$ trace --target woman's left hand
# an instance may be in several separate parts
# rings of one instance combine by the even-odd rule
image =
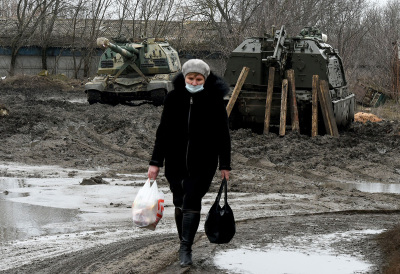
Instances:
[[[221,170],[221,173],[222,179],[225,178],[226,178],[227,182],[229,179],[230,171],[228,170]]]

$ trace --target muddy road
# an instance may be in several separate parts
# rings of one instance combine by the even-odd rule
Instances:
[[[2,242],[1,252],[0,273],[173,273],[223,273],[231,271],[215,262],[215,258],[227,251],[243,248],[267,248],[277,247],[300,251],[315,242],[319,250],[330,250],[331,254],[353,256],[369,264],[368,269],[360,273],[380,273],[384,263],[384,258],[375,239],[378,233],[399,223],[400,211],[399,195],[400,177],[400,123],[396,121],[384,121],[377,123],[356,123],[338,138],[327,136],[310,137],[302,135],[289,134],[282,138],[273,133],[263,136],[244,129],[232,131],[232,176],[229,184],[230,202],[237,220],[237,233],[232,242],[226,245],[214,245],[209,243],[201,228],[197,235],[194,250],[194,266],[189,270],[180,268],[177,257],[178,243],[174,228],[172,213],[173,207],[165,178],[162,173],[158,184],[166,194],[166,214],[155,232],[134,229],[128,216],[133,197],[120,195],[140,186],[125,174],[146,174],[155,134],[162,108],[146,104],[135,106],[122,105],[112,106],[96,104],[89,105],[78,82],[73,88],[62,84],[49,86],[35,78],[25,80],[25,86],[7,82],[0,89],[0,103],[6,107],[10,114],[0,117],[0,177],[45,178],[66,172],[68,178],[75,179],[79,182],[65,186],[65,193],[73,190],[92,198],[91,208],[86,210],[80,205],[68,205],[72,209],[80,209],[77,219],[59,224],[63,228],[54,233]],[[100,188],[115,187],[123,192],[103,192],[114,202],[96,202],[93,189],[77,186],[85,171],[93,171],[92,175],[108,179],[111,183]],[[30,184],[24,189],[30,195],[13,201],[27,203],[34,200],[42,206],[49,206],[42,197],[51,197],[50,190],[57,187]],[[54,166],[53,173],[30,172],[23,169],[11,172],[13,165],[42,166]],[[201,227],[218,188],[218,176],[204,202]],[[101,219],[82,217],[102,209]],[[325,235],[336,235],[334,241],[318,242]],[[11,199],[12,188],[3,193],[0,199]],[[270,266],[259,266],[265,273]]]

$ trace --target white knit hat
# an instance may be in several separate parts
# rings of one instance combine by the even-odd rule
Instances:
[[[210,68],[209,68],[208,64],[203,61],[199,59],[191,59],[184,63],[184,64],[182,67],[182,72],[185,78],[188,73],[198,73],[202,74],[205,78],[205,79],[209,76],[210,72]]]

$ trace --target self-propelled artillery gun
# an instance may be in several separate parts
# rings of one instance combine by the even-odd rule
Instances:
[[[232,111],[230,119],[233,128],[244,127],[261,128],[264,123],[269,72],[270,66],[275,68],[271,114],[271,125],[279,125],[281,99],[282,81],[286,76],[287,70],[293,70],[294,74],[300,131],[305,134],[309,134],[311,125],[312,101],[312,83],[313,75],[318,75],[320,80],[325,80],[329,85],[329,94],[332,102],[335,119],[338,127],[347,127],[354,119],[355,96],[348,87],[341,58],[336,50],[326,42],[327,37],[319,29],[312,27],[306,27],[301,31],[299,36],[289,38],[283,25],[280,30],[276,30],[274,35],[266,34],[262,37],[254,37],[244,40],[230,55],[224,77],[231,87],[235,86],[239,75],[243,67],[250,68],[249,72]],[[287,123],[290,124],[290,116]]]
[[[139,43],[128,43],[128,41],[118,41],[114,43],[110,42],[107,38],[102,37],[97,39],[97,44],[106,50],[101,56],[96,76],[89,82],[85,84],[85,91],[87,95],[87,99],[90,104],[97,103],[102,103],[115,105],[119,103],[123,103],[133,101],[143,101],[153,103],[157,105],[162,104],[165,95],[173,88],[172,81],[173,77],[182,69],[177,51],[171,47],[167,41],[153,38],[148,38]]]

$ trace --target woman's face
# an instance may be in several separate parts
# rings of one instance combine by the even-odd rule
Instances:
[[[188,84],[195,86],[199,85],[203,85],[205,81],[205,79],[203,75],[198,73],[188,73],[185,78],[185,82]]]

